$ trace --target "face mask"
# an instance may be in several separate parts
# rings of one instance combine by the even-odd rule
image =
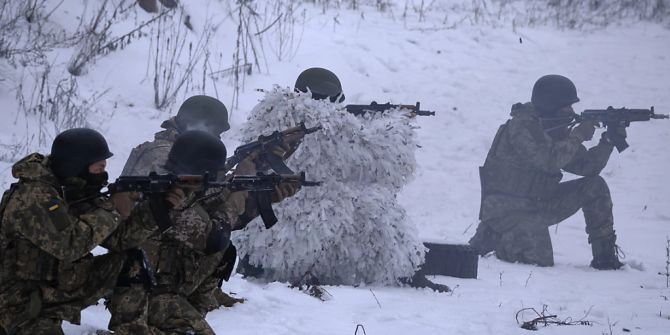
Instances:
[[[70,202],[86,198],[94,197],[100,194],[100,190],[107,185],[108,177],[107,171],[97,174],[93,174],[86,171],[76,177],[68,178],[64,181],[64,195],[67,201]]]
[[[79,177],[85,180],[87,188],[97,188],[96,192],[98,191],[108,184],[108,173],[104,172],[96,174],[93,174],[87,171],[79,175]]]

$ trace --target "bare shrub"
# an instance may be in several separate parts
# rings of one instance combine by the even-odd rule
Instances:
[[[12,67],[23,66],[29,66],[33,64],[44,64],[46,60],[45,53],[57,47],[64,47],[71,46],[77,38],[62,28],[49,22],[49,18],[54,11],[58,9],[62,2],[49,6],[46,0],[31,0],[27,1],[0,1],[0,58],[5,59]]]
[[[82,28],[77,32],[79,49],[73,55],[67,67],[68,72],[74,76],[78,76],[84,73],[86,65],[94,60],[98,57],[116,49],[117,45],[111,41],[111,27],[127,14],[132,7],[133,3],[126,0],[122,0],[109,6],[110,0],[103,0],[88,23],[81,25]],[[130,43],[132,35],[124,35],[120,38],[121,43]],[[82,14],[82,21],[86,18]],[[119,40],[118,38],[113,40]]]
[[[165,110],[175,102],[177,97],[182,91],[186,92],[196,89],[204,91],[206,78],[204,75],[201,86],[194,81],[196,65],[200,64],[206,70],[209,54],[209,46],[212,30],[208,22],[200,34],[194,41],[186,25],[182,24],[187,16],[182,12],[172,12],[159,18],[154,28],[150,47],[151,69],[151,75],[154,91],[154,104],[157,109]]]
[[[65,78],[52,78],[52,65],[46,64],[43,68],[21,79],[16,89],[16,99],[20,108],[13,123],[22,125],[26,128],[23,138],[15,139],[15,143],[1,145],[9,150],[5,152],[3,159],[16,159],[18,155],[23,155],[37,148],[46,146],[54,136],[63,131],[72,128],[88,126],[89,116],[101,113],[94,107],[98,101],[106,92],[95,93],[85,98],[80,92],[76,77],[69,76]]]

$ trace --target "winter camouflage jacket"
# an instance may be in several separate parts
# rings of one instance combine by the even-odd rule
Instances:
[[[483,167],[479,168],[482,187],[482,199],[480,215],[481,220],[504,216],[520,211],[530,211],[537,210],[541,203],[551,198],[563,176],[562,171],[582,176],[590,176],[599,174],[606,164],[614,147],[604,141],[587,150],[578,138],[572,135],[565,136],[561,139],[552,138],[545,132],[531,103],[517,103],[512,108],[511,114],[512,118],[500,127],[496,135]]]
[[[155,134],[155,139],[144,143],[133,149],[122,171],[122,175],[127,176],[145,176],[152,172],[163,173],[167,173],[164,166],[171,148],[179,134],[174,118],[162,122],[161,126],[164,130]],[[250,219],[239,221],[239,215],[244,215],[249,218],[257,217],[258,213],[253,202],[248,200],[247,192],[238,192],[230,193],[225,189],[220,195],[209,200],[208,211],[216,211],[218,216],[222,216],[221,221],[230,223],[233,230],[243,229]],[[255,168],[248,166],[253,164],[243,160],[235,171],[241,171],[241,166],[244,165],[243,173],[250,174],[255,174]]]
[[[140,203],[126,220],[122,220],[109,199],[102,197],[71,206],[61,197],[59,184],[49,167],[49,158],[36,153],[23,158],[12,167],[12,175],[20,180],[5,193],[2,201],[4,209],[0,224],[0,315],[10,318],[20,318],[16,313],[28,305],[35,303],[35,293],[39,292],[42,300],[48,300],[51,295],[55,296],[62,292],[74,291],[88,284],[87,275],[92,263],[91,250],[100,244],[111,251],[120,251],[137,246],[156,231],[157,227],[147,203]],[[63,316],[67,321],[78,322],[78,310]],[[9,321],[0,317],[0,322]]]
[[[149,258],[155,264],[157,288],[158,293],[168,292],[188,296],[192,294],[218,267],[223,257],[223,252],[229,241],[230,233],[227,223],[213,219],[199,202],[186,201],[187,206],[173,209],[169,214],[175,225],[161,234],[150,239],[147,243],[147,249],[151,250]],[[213,237],[221,239],[224,243],[220,246],[220,250],[213,250],[208,240]]]

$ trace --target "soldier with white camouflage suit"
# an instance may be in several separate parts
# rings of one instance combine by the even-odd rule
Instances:
[[[107,180],[106,159],[112,156],[102,135],[91,129],[79,128],[65,131],[56,137],[49,156],[33,153],[17,162],[12,169],[13,177],[20,179],[3,195],[0,213],[0,334],[63,334],[61,327],[63,319],[77,325],[80,321],[80,311],[113,292],[119,299],[135,285],[144,291],[144,274],[127,255],[125,251],[138,245],[155,232],[170,227],[170,222],[156,223],[154,202],[140,202],[125,220],[117,213],[111,200],[100,193]],[[118,334],[147,334],[146,310],[112,304],[110,308],[125,322],[117,324]],[[89,252],[99,244],[110,250],[106,255],[94,256]],[[165,199],[177,203],[180,197],[173,191]]]
[[[576,116],[571,105],[579,101],[574,84],[568,78],[557,75],[548,75],[540,78],[534,85],[531,102],[512,105],[511,118],[499,128],[480,174],[482,189],[480,216],[481,221],[475,235],[469,242],[483,255],[493,250],[500,260],[548,266],[554,266],[552,245],[549,233],[549,226],[557,224],[582,209],[585,218],[588,241],[592,247],[593,259],[590,265],[597,269],[619,269],[623,264],[618,260],[615,232],[613,228],[612,201],[606,181],[599,174],[606,165],[613,149],[608,132],[613,130],[625,137],[625,128],[605,131],[597,145],[587,150],[582,143],[591,139],[595,130],[595,123],[583,122],[570,131],[567,124]],[[584,177],[561,183],[562,171]]]

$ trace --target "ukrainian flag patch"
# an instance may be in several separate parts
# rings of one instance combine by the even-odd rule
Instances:
[[[53,200],[48,203],[47,202],[47,207],[50,213],[60,208],[60,206],[57,200]]]

